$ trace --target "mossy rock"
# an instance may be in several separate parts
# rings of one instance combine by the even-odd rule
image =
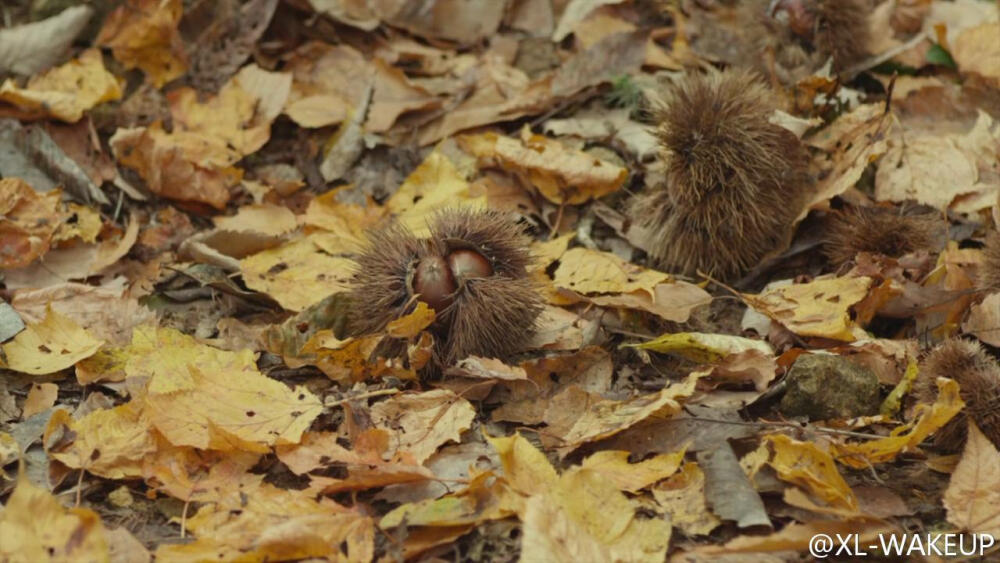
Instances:
[[[787,390],[780,403],[780,411],[788,417],[807,417],[811,420],[841,419],[876,414],[880,406],[879,383],[877,376],[871,371],[840,356],[823,354],[803,354],[797,359],[786,376]]]

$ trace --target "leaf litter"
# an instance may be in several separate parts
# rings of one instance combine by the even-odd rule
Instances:
[[[130,0],[81,8],[3,7],[0,54],[0,266],[0,560],[301,560],[680,561],[741,554],[795,561],[814,535],[952,531],[998,535],[1000,305],[994,281],[1000,278],[1000,162],[998,14],[986,1],[879,2],[873,11],[848,1],[836,26],[814,25],[828,1],[779,2],[768,12],[752,13],[760,3],[579,0],[360,2],[350,0],[197,2]],[[692,176],[705,144],[672,145],[680,117],[668,108],[695,76],[729,66],[757,71],[771,111],[750,115],[720,77],[702,82],[731,94],[734,104],[694,119],[749,131],[731,146],[750,147],[766,134],[801,143],[808,186],[776,214],[751,199],[715,217],[698,206],[763,176],[740,158]],[[659,249],[647,215],[697,228],[728,229],[756,212],[795,219],[739,277],[686,268],[661,257],[740,248]],[[781,414],[793,367],[823,363],[830,378],[849,371],[843,361],[878,383],[877,408],[851,419]],[[950,228],[911,245],[887,232],[856,242],[842,226],[861,216],[906,222],[915,209]],[[392,295],[360,291],[357,257],[382,239],[400,246],[385,250]],[[473,349],[494,330],[524,345],[511,355],[470,354],[442,366],[442,343]],[[523,234],[531,257],[506,249],[511,235],[476,226],[484,210],[502,211]],[[400,312],[376,332],[354,332],[359,297]],[[519,291],[537,292],[522,327],[502,315]],[[834,225],[850,255],[828,260]],[[658,189],[670,195],[643,209],[632,198]],[[682,189],[718,177],[717,191],[691,195]],[[409,234],[386,240],[375,234],[393,222]],[[821,392],[849,388],[831,380]]]

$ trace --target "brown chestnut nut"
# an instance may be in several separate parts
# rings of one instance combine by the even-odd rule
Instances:
[[[487,258],[481,254],[473,250],[467,249],[457,249],[449,253],[447,260],[451,273],[455,280],[463,280],[473,278],[485,278],[493,275],[493,269]]]
[[[523,350],[534,333],[535,322],[543,307],[543,299],[527,269],[531,260],[528,248],[530,241],[512,215],[492,210],[478,211],[460,209],[441,211],[430,220],[430,238],[418,240],[411,231],[395,223],[370,233],[370,246],[356,259],[357,269],[351,281],[352,309],[349,320],[350,332],[355,335],[381,332],[389,323],[412,310],[414,300],[422,300],[436,310],[437,317],[430,329],[435,337],[435,368],[439,369],[471,355],[500,358]]]
[[[743,70],[730,70],[719,73],[689,75],[667,90],[657,114],[659,125],[657,132],[665,165],[665,182],[633,198],[628,213],[648,236],[643,246],[658,265],[673,273],[695,274],[698,270],[729,280],[747,272],[769,254],[780,250],[790,237],[792,224],[801,209],[809,179],[807,172],[808,157],[805,148],[791,132],[769,121],[775,96],[756,74]]]
[[[415,269],[412,285],[418,299],[423,301],[436,311],[442,311],[452,302],[453,294],[457,290],[456,278],[453,274],[449,261],[439,255],[431,255],[420,260]]]

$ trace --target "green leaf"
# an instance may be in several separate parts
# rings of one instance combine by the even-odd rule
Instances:
[[[957,69],[957,65],[949,52],[940,45],[935,43],[928,50],[926,54],[926,60],[931,64],[933,64],[947,67],[951,69]]]

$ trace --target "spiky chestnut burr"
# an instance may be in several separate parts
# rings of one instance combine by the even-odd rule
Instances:
[[[946,224],[932,213],[921,213],[911,208],[877,207],[860,207],[833,215],[828,225],[824,247],[824,253],[831,264],[838,266],[851,260],[860,252],[876,253],[895,258],[914,251],[932,248],[944,231]]]
[[[983,252],[984,256],[983,261],[978,270],[978,284],[980,288],[988,290],[1000,290],[1000,231],[994,230],[987,235]]]
[[[770,122],[773,95],[756,74],[743,70],[730,70],[719,73],[688,76],[666,90],[657,111],[658,135],[665,167],[665,182],[633,198],[629,206],[632,219],[650,235],[644,246],[656,263],[669,271],[692,274],[700,270],[728,280],[744,273],[770,253],[786,245],[793,222],[801,208],[808,179],[806,150],[791,132]]]
[[[750,34],[755,40],[757,54],[764,54],[765,58],[750,60],[760,68],[760,61],[772,58],[777,73],[784,82],[794,82],[819,69],[828,59],[832,59],[834,72],[840,72],[861,61],[867,55],[870,35],[867,20],[871,9],[869,0],[752,0],[744,5],[752,29]]]
[[[936,378],[943,377],[954,379],[959,385],[961,397],[965,403],[964,409],[935,434],[934,441],[937,446],[951,450],[959,450],[965,442],[967,431],[967,420],[971,419],[977,426],[996,446],[1000,447],[1000,365],[979,343],[958,339],[949,339],[938,346],[923,360],[914,388],[914,395],[921,403],[932,404],[937,398]]]
[[[528,272],[530,260],[527,237],[511,215],[491,210],[480,212],[458,209],[441,211],[431,219],[429,239],[418,239],[407,229],[395,223],[371,233],[369,247],[356,259],[357,269],[351,281],[353,309],[350,320],[351,333],[368,334],[384,330],[388,323],[407,313],[416,300],[423,301],[436,311],[437,317],[431,329],[435,337],[435,360],[437,367],[445,367],[467,356],[504,357],[524,349],[534,332],[535,322],[543,307],[543,300]]]

